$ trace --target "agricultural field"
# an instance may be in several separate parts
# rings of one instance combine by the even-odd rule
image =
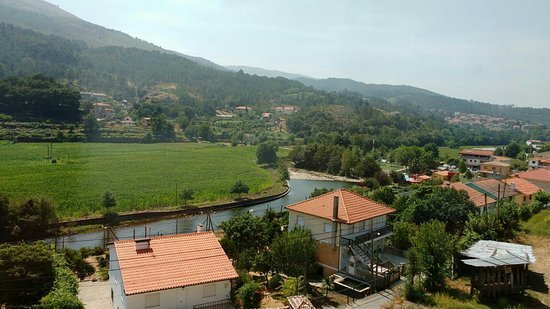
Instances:
[[[229,193],[231,186],[238,180],[244,181],[250,188],[249,197],[263,196],[282,191],[282,183],[278,182],[279,175],[274,170],[261,167],[255,164],[256,147],[230,147],[217,144],[174,143],[156,144],[59,143],[53,143],[53,157],[57,163],[52,163],[48,158],[48,143],[18,143],[0,142],[0,193],[5,193],[13,201],[20,201],[27,198],[45,196],[55,203],[61,218],[83,217],[103,213],[101,202],[104,192],[112,192],[118,204],[111,211],[122,212],[161,208],[176,208],[176,189],[180,192],[184,189],[192,189],[196,192],[192,204],[197,205],[217,203],[232,200],[236,197]]]
[[[495,148],[500,146],[489,145],[485,145],[487,146],[461,146],[457,148],[443,147],[438,147],[439,149],[439,153],[441,158],[446,159],[451,158],[455,158],[455,159],[459,157],[459,154],[462,149],[471,148]]]

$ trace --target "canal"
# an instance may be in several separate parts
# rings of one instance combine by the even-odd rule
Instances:
[[[292,204],[308,198],[310,194],[316,188],[322,188],[335,189],[352,186],[353,184],[344,182],[311,180],[291,179],[289,183],[291,190],[287,195],[279,199],[269,202],[246,207],[215,212],[211,213],[210,217],[215,229],[217,229],[220,223],[227,220],[233,216],[248,212],[259,216],[263,215],[266,210],[270,208],[276,211],[284,210],[284,206]],[[165,235],[169,234],[195,232],[198,224],[204,223],[208,217],[205,213],[196,215],[150,221],[144,221],[134,224],[115,227],[112,230],[119,240],[149,236]],[[84,247],[90,247],[103,246],[105,230],[97,230],[56,238],[57,248],[67,247],[77,249]]]

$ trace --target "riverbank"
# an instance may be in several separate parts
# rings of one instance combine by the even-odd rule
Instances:
[[[148,220],[150,219],[155,220],[165,219],[183,215],[194,215],[212,211],[212,212],[231,209],[234,208],[246,207],[268,202],[284,197],[290,192],[290,186],[284,186],[284,191],[273,195],[252,199],[241,200],[227,203],[201,206],[182,209],[155,210],[118,214],[117,218],[96,217],[62,221],[59,222],[60,227],[71,227],[89,225],[98,225],[110,223],[110,221],[115,220],[118,222]]]
[[[360,183],[361,181],[360,179],[356,179],[342,176],[331,175],[329,174],[301,169],[293,167],[289,167],[289,174],[291,179],[313,180],[330,181],[335,181],[355,183]]]

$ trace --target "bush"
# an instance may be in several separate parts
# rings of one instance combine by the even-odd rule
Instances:
[[[79,279],[83,279],[88,276],[89,276],[95,272],[95,268],[86,261],[85,261],[84,257],[80,251],[68,248],[64,248],[62,252],[66,261],[67,265],[72,271],[76,273]]]
[[[245,284],[238,289],[237,294],[237,298],[241,307],[244,308],[259,308],[261,301],[263,297],[262,290],[259,284],[252,281]]]
[[[283,281],[282,277],[278,274],[276,274],[270,278],[268,282],[268,288],[271,290],[275,290],[281,287]]]
[[[74,274],[67,265],[67,263],[63,257],[59,255],[54,255],[54,270],[55,278],[53,290],[41,299],[38,308],[57,309],[55,308],[68,309],[83,309],[84,306],[77,296],[78,292],[78,282]]]

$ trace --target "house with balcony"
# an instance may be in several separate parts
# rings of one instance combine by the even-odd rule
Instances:
[[[482,163],[491,161],[494,152],[493,150],[475,149],[464,149],[460,151],[460,158],[463,159],[468,167],[474,170],[478,170]]]
[[[395,212],[394,209],[365,197],[359,195],[347,189],[339,189],[286,207],[289,212],[289,229],[302,228],[311,230],[313,237],[318,243],[317,257],[318,263],[322,268],[325,276],[336,274],[343,280],[350,278],[370,283],[386,275],[396,266],[406,263],[405,259],[385,251],[384,243],[386,238],[392,235],[391,228],[387,223],[387,216]]]
[[[211,232],[199,232],[197,233],[172,235],[141,239],[133,239],[114,242],[114,247],[110,251],[110,263],[109,276],[110,292],[113,308],[190,308],[195,309],[218,308],[231,308],[230,297],[232,282],[238,276],[215,235]]]

